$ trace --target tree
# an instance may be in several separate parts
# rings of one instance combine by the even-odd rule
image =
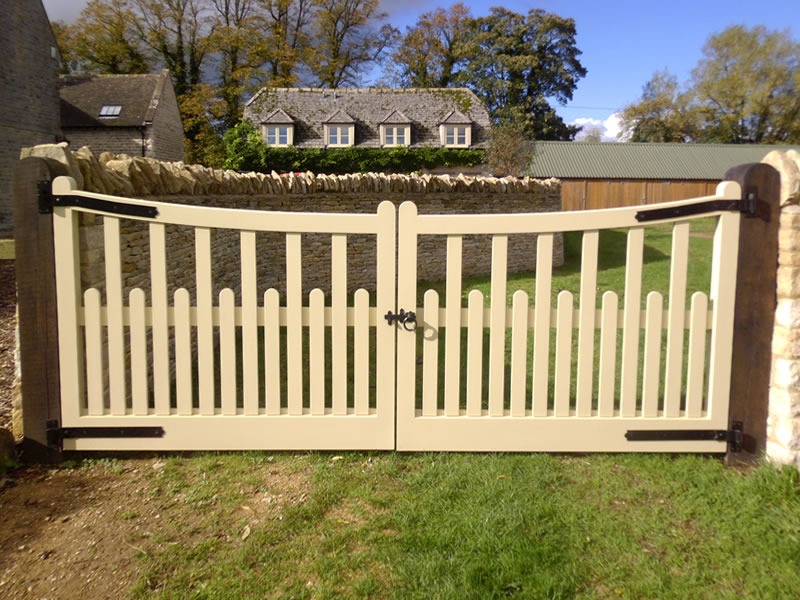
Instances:
[[[690,94],[680,92],[677,78],[665,70],[654,74],[650,81],[644,86],[642,96],[638,103],[632,104],[623,109],[621,117],[621,134],[633,142],[653,142],[668,143],[689,141],[696,136],[696,111],[692,108]]]
[[[788,32],[769,31],[761,25],[749,28],[738,24],[710,37],[703,48],[703,57],[693,71],[690,83],[684,90],[680,89],[675,78],[666,73],[656,73],[644,89],[642,97],[623,111],[622,120],[623,130],[631,132],[633,141],[683,141],[713,143],[799,143],[800,137],[800,45],[792,40]]]
[[[771,32],[761,25],[750,29],[737,24],[711,37],[703,48],[704,57],[692,73],[693,89],[701,116],[702,140],[710,142],[739,143],[774,143],[798,140],[797,118],[800,113],[800,46],[792,40],[788,32]]]
[[[71,25],[55,24],[54,29],[61,52],[64,59],[63,64],[67,72],[79,72],[122,74],[138,74],[151,72],[153,62],[141,40],[137,36],[136,31],[133,26],[135,15],[128,0],[90,0],[84,8],[76,22]]]
[[[249,81],[255,79],[262,63],[263,37],[261,30],[262,23],[255,0],[211,0],[214,11],[214,30],[210,42],[211,48],[218,53],[219,84],[216,88],[221,106],[219,117],[225,128],[233,127],[241,119],[243,94]]]
[[[131,0],[136,10],[137,16],[135,23],[139,37],[155,51],[172,75],[176,93],[179,97],[191,91],[193,86],[201,82],[203,64],[210,50],[213,25],[208,13],[209,5],[202,0]]]
[[[376,29],[376,24],[386,18],[386,13],[379,12],[380,0],[314,0],[316,9],[314,14],[313,35],[314,42],[307,50],[305,61],[307,67],[320,85],[333,88],[358,84],[361,76],[367,69],[380,60],[398,34],[397,30],[385,24]]]
[[[270,85],[278,87],[289,87],[296,84],[298,79],[298,72],[304,52],[310,45],[310,27],[312,22],[314,9],[313,0],[258,0],[263,10],[262,17],[264,35],[261,40],[262,58],[268,70]]]
[[[422,14],[414,26],[406,28],[406,32],[392,55],[392,68],[395,80],[403,87],[447,87],[452,84],[464,60],[465,47],[473,20],[469,9],[459,1],[447,10],[441,8]]]
[[[550,99],[562,104],[570,100],[579,80],[587,73],[578,58],[581,53],[575,45],[575,21],[538,9],[531,9],[526,16],[501,8],[492,8],[489,15],[474,20],[470,40],[465,49],[466,59],[458,79],[472,89],[485,103],[495,123],[520,120],[528,137],[545,140],[573,139],[579,128],[567,126],[550,105]]]

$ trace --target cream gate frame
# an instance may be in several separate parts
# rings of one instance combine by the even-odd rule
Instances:
[[[107,196],[76,190],[74,179],[59,177],[53,184],[63,447],[67,450],[310,449],[364,449],[500,451],[726,451],[740,213],[728,209],[742,197],[738,183],[722,182],[714,196],[660,205],[574,212],[498,215],[419,215],[415,204],[382,202],[374,214],[297,213],[199,207]],[[644,230],[641,214],[650,211],[655,223],[673,222],[668,309],[660,293],[642,289]],[[149,223],[150,304],[139,287],[124,298],[119,214]],[[196,285],[194,306],[186,288],[168,297],[165,226],[194,228]],[[716,215],[710,295],[696,291],[686,309],[690,220]],[[624,299],[605,291],[597,308],[598,241],[600,229],[628,228]],[[583,231],[579,307],[569,291],[560,291],[555,308],[551,303],[554,235],[568,231]],[[241,307],[230,288],[213,298],[211,229],[239,230],[241,257]],[[103,216],[105,291],[81,288],[79,213]],[[534,299],[518,289],[508,307],[507,253],[509,235],[538,232]],[[475,235],[492,236],[492,269],[488,307],[480,291],[471,290],[463,307],[462,258],[464,237]],[[331,278],[329,296],[317,288],[303,298],[301,236],[307,232],[331,235]],[[256,232],[285,233],[286,289],[283,305],[276,289],[258,290]],[[361,289],[347,297],[347,236],[354,234],[376,237],[376,293]],[[447,252],[446,291],[442,306],[437,291],[417,289],[418,236],[445,236]],[[665,368],[661,374],[661,339],[666,330]],[[573,366],[573,336],[578,344]],[[488,359],[483,358],[488,331]],[[243,376],[237,384],[238,360]]]

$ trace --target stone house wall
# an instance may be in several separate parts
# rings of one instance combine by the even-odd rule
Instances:
[[[59,65],[59,57],[54,37],[46,14],[40,0],[15,0],[0,2],[0,108],[0,224],[0,237],[10,237],[13,233],[13,220],[11,196],[14,168],[22,147],[55,142],[60,133],[60,118],[57,80]]]

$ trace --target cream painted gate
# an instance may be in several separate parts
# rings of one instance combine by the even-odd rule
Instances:
[[[395,278],[396,208],[389,202],[382,203],[375,214],[354,215],[221,209],[109,197],[75,190],[74,180],[61,177],[53,184],[63,445],[65,450],[318,449],[394,449],[395,408],[394,395],[395,335],[378,317],[394,308]],[[377,290],[372,294],[362,289],[348,295],[347,237],[354,234],[374,239],[377,254],[373,271]],[[216,290],[212,275],[213,254],[212,231],[233,234],[240,251],[240,302],[231,288]],[[303,293],[303,237],[310,233],[330,238],[330,289]],[[267,232],[285,237],[285,292],[257,289],[257,265],[272,258],[257,255],[257,237]],[[136,222],[143,228],[123,237],[148,239],[139,252],[149,253],[149,271],[142,286],[125,281],[126,262],[121,245],[121,229]],[[101,285],[87,285],[81,275],[81,247],[89,236],[79,225],[79,217],[102,220],[102,249],[84,248],[92,264],[105,264]],[[166,258],[173,249],[168,242],[182,233],[194,250],[190,291],[173,283],[180,275]]]
[[[723,212],[739,208],[740,185],[724,181],[716,196],[658,205],[590,211],[504,215],[419,215],[413,203],[404,203],[399,211],[398,307],[415,313],[417,332],[398,331],[397,449],[404,450],[501,451],[615,451],[724,452],[726,448],[740,212]],[[686,310],[690,220],[716,216],[710,296],[697,291]],[[667,309],[660,292],[643,289],[643,259],[646,224],[672,224],[672,245]],[[597,288],[599,230],[626,229],[627,245],[624,297]],[[552,289],[552,261],[556,232],[583,231],[579,302],[576,308],[572,292]],[[480,290],[471,290],[463,302],[462,254],[467,236],[491,236],[491,278],[488,305]],[[538,231],[534,296],[509,286],[507,272],[509,237]],[[422,235],[446,238],[447,274],[443,299],[435,289],[420,289],[417,281],[418,243]],[[662,364],[662,335],[667,341]]]
[[[66,450],[313,449],[364,449],[502,451],[725,451],[731,371],[731,351],[739,224],[739,185],[721,183],[716,196],[660,205],[581,212],[502,215],[418,215],[414,203],[382,203],[374,215],[253,211],[199,207],[111,197],[76,191],[72,180],[60,177],[53,184],[63,444]],[[710,295],[697,291],[686,308],[691,220],[715,218]],[[643,288],[645,232],[649,224],[671,224],[670,283],[665,309],[662,294]],[[552,289],[552,261],[558,232],[583,231],[579,305],[575,308],[573,293]],[[600,229],[624,230],[627,237],[624,297],[597,288]],[[421,289],[417,275],[419,241],[427,236],[443,239],[448,254],[442,306],[436,290]],[[348,291],[348,238],[353,235],[375,239],[375,292]],[[536,269],[535,290],[513,290],[506,270],[510,237],[538,233],[531,269]],[[465,285],[463,253],[471,236],[491,237],[491,280],[488,299]],[[331,275],[328,289],[304,290],[302,258],[306,235],[328,236]],[[258,238],[266,233],[283,236],[285,288],[260,290]],[[213,278],[214,232],[231,234],[239,251],[240,289],[218,288]],[[190,232],[194,271],[189,285],[178,285],[167,257],[177,227]],[[89,248],[90,259],[103,265],[100,284],[90,284],[80,265],[87,234],[78,222],[87,217],[102,224],[102,252]],[[149,270],[144,282],[129,281],[125,240],[144,237]],[[141,227],[132,236],[130,222]]]

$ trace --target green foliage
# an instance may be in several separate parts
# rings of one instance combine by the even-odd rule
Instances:
[[[799,142],[800,88],[800,45],[792,39],[787,31],[770,31],[762,26],[748,28],[738,24],[710,37],[703,49],[703,57],[693,71],[691,82],[682,89],[674,76],[667,72],[657,72],[645,86],[641,98],[623,110],[622,127],[631,141],[652,142],[751,143],[775,144]]]
[[[224,138],[226,153],[225,168],[243,171],[272,172],[307,172],[331,174],[342,174],[362,172],[407,173],[440,167],[461,167],[481,165],[485,162],[486,153],[482,150],[433,147],[409,148],[402,147],[386,149],[355,147],[331,149],[316,148],[304,149],[293,147],[282,148],[270,147],[265,144],[250,123],[243,121],[227,132]]]

